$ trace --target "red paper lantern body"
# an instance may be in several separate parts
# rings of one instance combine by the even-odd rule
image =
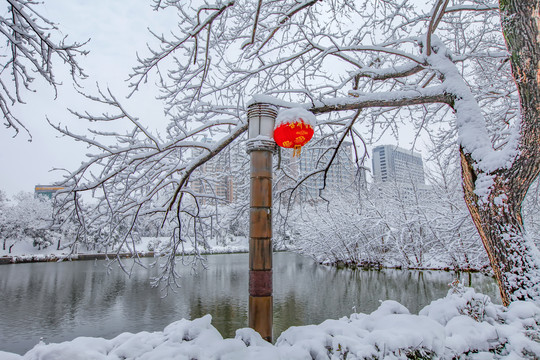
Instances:
[[[299,155],[302,147],[313,137],[314,131],[312,125],[306,124],[301,118],[293,122],[283,123],[274,129],[274,141],[280,146],[286,148],[294,148],[293,156]]]

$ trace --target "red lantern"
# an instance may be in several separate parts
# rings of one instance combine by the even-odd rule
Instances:
[[[288,109],[278,115],[277,124],[276,128],[274,130],[274,141],[280,146],[286,148],[294,148],[293,155],[294,156],[300,155],[301,147],[311,140],[314,134],[314,130],[311,123],[314,123],[314,115],[303,109]],[[299,115],[305,115],[301,114],[306,112],[305,116],[300,117]],[[299,114],[299,111],[303,112]]]

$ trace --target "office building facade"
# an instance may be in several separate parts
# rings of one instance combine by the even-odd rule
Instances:
[[[372,156],[372,164],[373,178],[375,183],[387,182],[391,182],[415,184],[421,185],[425,184],[425,179],[422,156],[418,153],[392,145],[382,145],[374,148]]]
[[[237,146],[232,148],[217,155],[209,161],[205,163],[194,172],[193,180],[190,183],[189,187],[196,193],[203,196],[200,200],[203,204],[215,203],[210,199],[214,199],[221,203],[230,203],[237,199],[240,189],[245,187],[248,179],[247,174],[242,170],[242,166],[246,163],[246,156],[245,149]],[[202,150],[196,150],[193,154],[194,158],[202,154]],[[210,145],[214,144],[213,140],[205,139],[204,141]],[[243,174],[247,176],[238,175]]]

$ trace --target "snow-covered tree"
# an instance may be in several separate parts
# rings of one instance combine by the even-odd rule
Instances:
[[[347,137],[356,145],[358,163],[363,153],[362,141],[373,142],[384,132],[398,133],[403,126],[415,131],[417,138],[427,136],[439,145],[434,154],[452,148],[461,154],[465,200],[486,249],[505,304],[515,299],[540,298],[540,263],[538,251],[525,231],[521,214],[521,206],[528,189],[540,170],[538,126],[538,67],[540,54],[537,17],[538,1],[501,0],[500,5],[484,0],[434,0],[432,9],[407,1],[319,1],[315,0],[257,1],[204,1],[187,3],[169,0],[155,0],[155,8],[176,7],[181,20],[170,35],[155,34],[163,45],[141,59],[129,82],[134,92],[149,80],[155,79],[171,120],[164,133],[150,127],[150,123],[129,113],[108,89],[88,96],[105,107],[102,115],[75,112],[80,118],[96,121],[128,120],[134,127],[127,132],[93,131],[90,136],[74,134],[64,129],[59,130],[89,144],[97,152],[65,181],[73,193],[91,191],[112,210],[102,216],[121,216],[134,225],[140,216],[160,217],[165,221],[173,220],[181,230],[183,214],[199,222],[202,196],[188,186],[197,178],[196,170],[222,151],[241,147],[247,125],[245,111],[249,101],[267,102],[282,107],[303,107],[318,115],[318,137],[335,136],[339,144]],[[74,211],[77,197],[72,196],[62,211]],[[176,250],[184,239],[178,230],[171,249]],[[329,164],[322,160],[316,173],[324,173]],[[207,135],[216,140],[213,144],[204,141]],[[334,146],[327,151],[337,152]]]
[[[0,238],[3,243],[3,249],[11,252],[12,247],[17,243],[23,241],[30,241],[36,247],[40,249],[51,245],[58,239],[60,235],[50,228],[53,222],[52,215],[53,211],[51,201],[47,198],[40,197],[36,198],[30,193],[19,193],[14,198],[14,204],[8,204],[0,205]]]
[[[454,268],[471,268],[482,269],[488,262],[486,254],[482,248],[481,241],[479,237],[463,199],[463,191],[459,174],[459,158],[455,152],[451,152],[445,156],[437,156],[431,163],[432,168],[426,173],[431,185],[430,193],[431,197],[428,204],[429,212],[428,217],[430,229],[436,238],[440,252],[451,259],[450,261]]]
[[[529,190],[526,197],[523,207],[523,216],[525,223],[526,228],[537,246],[540,244],[540,179],[537,179],[533,184]]]
[[[65,38],[54,23],[42,15],[41,1],[31,0],[6,0],[7,8],[0,16],[0,36],[4,41],[2,48],[2,56],[0,62],[0,109],[3,115],[4,125],[13,130],[17,135],[22,128],[31,136],[22,119],[18,118],[12,111],[12,106],[16,103],[24,103],[24,91],[34,91],[32,83],[37,77],[46,81],[55,91],[59,81],[55,78],[56,59],[64,62],[70,69],[71,76],[75,83],[86,76],[77,61],[76,56],[86,54],[81,43],[67,43]]]
[[[8,209],[8,200],[6,195],[4,191],[0,190],[0,234],[4,233],[5,229],[6,229],[8,224],[7,225],[8,215],[7,217]],[[6,239],[4,239],[3,242],[3,250],[7,249],[6,248]]]

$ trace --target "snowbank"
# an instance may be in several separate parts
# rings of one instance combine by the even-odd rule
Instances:
[[[249,359],[265,360],[344,359],[385,359],[430,358],[451,359],[456,358],[485,359],[500,358],[511,359],[538,358],[540,354],[540,306],[531,302],[514,302],[507,308],[492,303],[489,298],[459,284],[454,284],[447,297],[432,302],[417,315],[410,314],[405,307],[394,301],[384,301],[377,310],[369,314],[356,314],[337,320],[327,320],[319,325],[292,327],[282,333],[274,345],[267,343],[253,330],[246,328],[237,330],[235,339],[224,339],[212,325],[210,315],[191,321],[185,319],[172,323],[161,332],[124,333],[110,340],[99,338],[80,337],[68,342],[56,344],[39,344],[22,356],[0,351],[0,359],[50,360],[63,359],[79,360],[162,359],[236,360]]]

